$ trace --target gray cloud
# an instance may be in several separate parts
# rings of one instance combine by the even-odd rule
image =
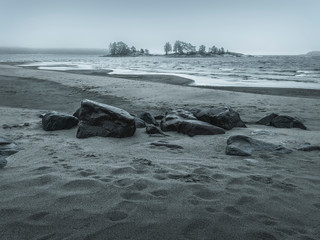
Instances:
[[[320,49],[320,33],[318,32],[320,0],[259,0],[226,0],[222,1],[206,0],[198,1],[190,0],[172,1],[164,0],[160,1],[144,0],[129,1],[121,0],[63,0],[48,1],[38,0],[0,0],[0,46],[43,47],[79,47],[100,48],[107,47],[109,42],[122,40],[131,45],[147,48],[153,51],[161,52],[163,44],[167,41],[181,40],[190,42],[197,46],[201,44],[223,46],[229,50],[255,54],[297,54]]]

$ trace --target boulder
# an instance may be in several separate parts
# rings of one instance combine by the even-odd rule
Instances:
[[[277,128],[300,128],[305,130],[307,129],[305,125],[300,121],[297,119],[290,116],[284,115],[280,115],[273,113],[263,118],[256,122],[258,124],[266,125],[269,126],[273,126]]]
[[[159,125],[157,121],[155,119],[150,113],[146,112],[141,112],[139,113],[138,113],[137,117],[141,119],[146,123],[156,125],[154,126],[158,126]]]
[[[136,128],[145,128],[146,126],[145,122],[141,119],[137,117],[133,118],[135,119],[135,122]]]
[[[77,118],[71,115],[64,114],[56,112],[51,112],[44,114],[42,118],[42,126],[45,131],[53,131],[58,130],[69,129],[77,125],[79,121]]]
[[[92,101],[86,99],[81,102],[81,107],[79,113],[79,118],[80,122],[79,127],[77,133],[77,138],[85,138],[94,136],[111,137],[115,137],[120,138],[133,136],[136,130],[136,126],[134,117],[124,110],[108,105]]]
[[[16,153],[21,150],[23,149],[17,145],[14,141],[7,137],[2,135],[0,135],[0,157],[6,157]]]
[[[283,115],[281,115],[272,119],[271,124],[273,126],[277,128],[298,128],[306,130],[307,129],[305,125],[303,123],[296,119],[292,117]]]
[[[169,112],[166,115],[162,120],[160,125],[162,130],[165,131],[176,131],[180,133],[186,134],[191,137],[197,135],[209,135],[224,134],[225,132],[224,130],[218,127],[212,125],[208,123],[197,120],[195,116],[191,113],[187,111],[180,109]]]
[[[252,153],[257,151],[260,152],[268,152],[274,154],[283,154],[290,153],[293,151],[280,145],[277,145],[258,140],[242,135],[234,135],[236,136],[231,136],[227,141],[226,154],[229,155],[244,156],[248,156],[252,155]]]
[[[199,121],[200,120],[211,124],[220,127],[224,129],[229,130],[235,127],[246,127],[246,126],[242,120],[240,119],[240,115],[236,112],[230,108],[226,107],[219,107],[215,108],[211,108],[203,109],[196,113],[195,115]]]

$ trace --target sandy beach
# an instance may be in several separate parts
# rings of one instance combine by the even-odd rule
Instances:
[[[302,144],[309,143],[313,145],[320,145],[320,112],[319,91],[278,89],[216,89],[185,86],[189,81],[185,79],[175,79],[174,84],[167,84],[173,79],[168,76],[156,77],[149,76],[115,77],[92,73],[57,72],[32,69],[0,64],[0,133],[14,140],[23,150],[7,158],[8,165],[0,171],[0,239],[113,239],[172,239],[176,240],[199,239],[226,239],[255,240],[291,239],[312,240],[320,239],[320,151],[303,152],[294,149]],[[134,115],[144,110],[154,115],[164,114],[170,110],[180,108],[191,111],[208,107],[229,106],[239,113],[248,128],[235,128],[221,135],[191,137],[174,132],[168,132],[168,137],[151,137],[140,127],[130,138],[111,138],[95,137],[84,139],[76,138],[76,128],[51,132],[42,130],[40,114],[53,110],[73,115],[84,98],[121,108]],[[294,151],[289,154],[278,155],[262,153],[255,153],[249,157],[230,156],[225,153],[227,139],[231,136],[240,134],[283,146]],[[306,125],[307,130],[277,128],[255,124],[256,121],[271,113],[285,114],[298,118]],[[161,140],[183,147],[179,149],[150,145]]]

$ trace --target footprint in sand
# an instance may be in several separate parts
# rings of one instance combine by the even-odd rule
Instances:
[[[114,221],[120,221],[128,217],[128,214],[124,212],[120,211],[111,211],[106,214],[108,215],[106,215],[109,220]]]
[[[164,197],[168,195],[168,191],[164,189],[161,189],[151,192],[151,194],[157,197]]]
[[[237,216],[241,215],[241,212],[236,208],[232,206],[227,206],[229,207],[225,207],[224,210],[224,211],[229,214],[235,216]]]
[[[42,220],[45,216],[49,215],[49,212],[39,212],[37,213],[32,215],[27,218],[34,221],[37,221]]]
[[[94,170],[90,169],[84,169],[86,170],[81,170],[79,173],[81,176],[86,177],[93,175],[97,174],[96,173]]]

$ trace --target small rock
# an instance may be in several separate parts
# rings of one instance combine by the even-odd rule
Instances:
[[[307,129],[305,125],[303,123],[296,119],[292,117],[283,115],[284,116],[280,115],[272,119],[271,124],[273,126],[279,128],[298,128],[306,130]]]
[[[276,117],[278,116],[278,114],[272,113],[271,114],[263,118],[256,122],[257,124],[266,125],[270,125],[272,120]]]
[[[141,119],[146,123],[156,125],[154,126],[158,126],[159,125],[157,121],[155,119],[150,113],[146,112],[141,112],[139,113],[138,113],[137,117]]]
[[[165,135],[160,129],[153,125],[149,124],[146,126],[146,132],[149,134],[158,134]]]
[[[257,151],[262,152],[269,152],[273,154],[285,154],[290,153],[293,151],[280,145],[277,145],[265,142],[258,140],[242,135],[237,135],[235,136],[231,136],[227,141],[226,154],[229,155],[244,156],[248,156],[252,155],[252,153]]]
[[[9,156],[16,153],[21,150],[23,149],[17,145],[14,141],[5,136],[1,135],[0,136],[0,156],[5,156],[3,157]]]
[[[315,151],[320,150],[320,145],[312,145],[309,143],[305,143],[307,144],[303,144],[297,147],[296,149],[300,151]]]
[[[172,149],[183,149],[183,147],[179,145],[170,143],[168,142],[163,141],[160,141],[156,142],[150,143],[150,145],[155,146],[162,146]]]
[[[266,125],[269,126],[273,126],[277,128],[300,128],[305,130],[307,129],[305,125],[300,121],[297,119],[290,116],[284,115],[280,115],[273,113],[263,118],[256,122],[258,124]]]
[[[5,167],[7,164],[7,160],[3,157],[0,156],[0,169]]]
[[[53,131],[58,130],[69,129],[77,125],[79,121],[78,119],[71,115],[64,114],[56,112],[49,112],[44,115],[42,119],[42,125],[44,130],[47,131]]]
[[[137,128],[145,128],[146,126],[145,122],[141,119],[137,117],[136,116],[134,120],[135,120],[136,129]]]
[[[165,116],[163,115],[156,115],[154,118],[157,120],[163,120],[161,119]]]
[[[206,122],[224,129],[229,130],[235,127],[247,127],[241,119],[239,114],[232,109],[227,107],[218,107],[216,108],[211,108],[203,109],[194,115],[198,118],[196,119]]]

